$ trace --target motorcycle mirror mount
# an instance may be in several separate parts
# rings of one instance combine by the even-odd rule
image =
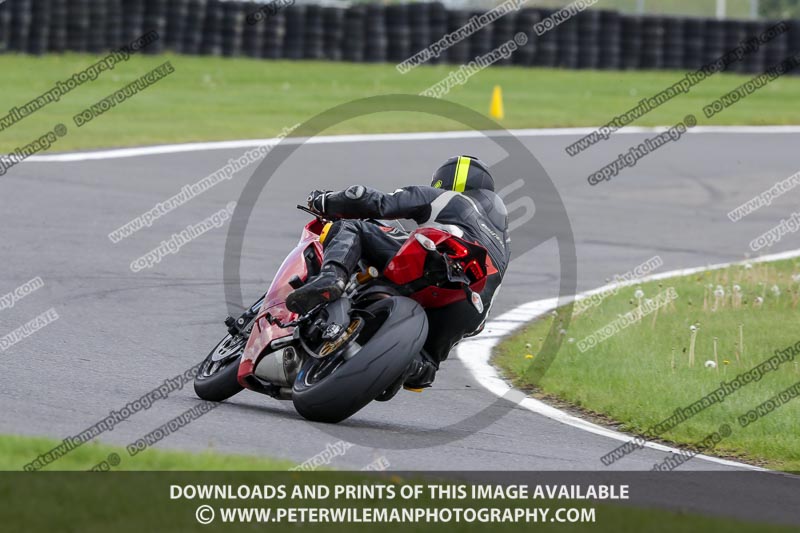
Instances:
[[[415,238],[420,244],[424,248],[429,251],[436,251],[436,247],[435,243],[431,239],[424,235],[419,233],[415,234]]]
[[[483,303],[480,294],[472,290],[469,286],[465,284],[464,289],[470,302],[479,314],[483,313],[484,309]]]

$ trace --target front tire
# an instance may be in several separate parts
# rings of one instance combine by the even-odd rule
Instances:
[[[417,302],[405,297],[395,296],[380,300],[365,309],[371,317],[355,341],[362,346],[356,353],[346,360],[342,354],[320,359],[309,357],[299,372],[293,386],[292,400],[298,413],[308,420],[331,423],[337,423],[351,416],[368,404],[397,380],[406,370],[411,361],[419,354],[427,337],[428,323],[424,310]]]
[[[204,400],[219,402],[228,399],[244,389],[238,382],[238,373],[239,363],[246,344],[246,339],[240,336],[233,336],[228,334],[211,351],[198,370],[194,382],[194,390],[198,397]]]

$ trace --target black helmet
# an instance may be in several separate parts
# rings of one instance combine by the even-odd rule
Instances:
[[[432,178],[431,187],[462,192],[469,190],[483,189],[494,191],[494,181],[486,165],[477,157],[465,155],[450,158],[435,171]]]

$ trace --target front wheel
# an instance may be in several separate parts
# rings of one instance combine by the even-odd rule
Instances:
[[[313,421],[337,423],[356,413],[384,391],[398,379],[421,350],[427,337],[428,323],[424,310],[417,302],[405,297],[396,296],[383,299],[367,307],[364,314],[369,317],[355,342],[356,351],[345,350],[341,353],[320,359],[309,357],[299,372],[293,386],[292,400],[297,411],[305,418]]]
[[[198,397],[205,400],[219,402],[229,398],[243,390],[237,379],[240,360],[246,344],[246,338],[239,335],[233,336],[228,333],[208,355],[196,374],[194,382],[194,390]]]

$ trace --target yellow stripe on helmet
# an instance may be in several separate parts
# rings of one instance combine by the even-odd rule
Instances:
[[[464,192],[466,187],[468,173],[471,161],[469,157],[459,156],[456,168],[456,176],[454,181],[453,190],[457,192]]]

